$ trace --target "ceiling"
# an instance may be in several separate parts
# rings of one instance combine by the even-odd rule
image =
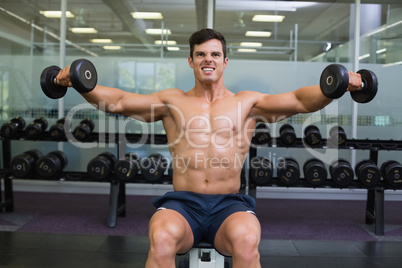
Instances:
[[[215,0],[214,28],[225,35],[230,51],[229,57],[280,60],[293,59],[295,51],[292,47],[297,36],[297,52],[298,60],[307,61],[321,53],[328,42],[335,46],[349,41],[350,31],[350,11],[352,0],[324,0],[313,2],[294,1],[232,0]],[[144,33],[145,28],[168,28],[172,33],[167,39],[175,40],[180,48],[179,52],[162,50],[165,57],[188,55],[188,38],[194,31],[207,26],[206,19],[207,0],[68,0],[67,9],[74,14],[75,18],[67,19],[67,27],[66,39],[75,45],[67,45],[67,55],[81,54],[89,52],[101,56],[161,56],[161,49],[153,44],[155,40],[160,40],[161,36],[151,36]],[[36,53],[50,53],[59,49],[50,43],[58,44],[58,39],[48,35],[44,35],[42,28],[58,36],[60,34],[60,20],[47,18],[40,14],[40,10],[60,10],[60,1],[48,0],[0,0],[0,54]],[[376,21],[381,25],[386,23],[389,7],[402,9],[401,0],[362,0],[362,3],[380,3]],[[164,20],[138,20],[132,18],[130,13],[134,11],[162,12]],[[263,48],[258,49],[258,53],[237,53],[237,48],[242,41],[263,42]],[[284,21],[279,23],[253,22],[252,17],[256,14],[277,14],[286,16]],[[102,45],[89,43],[92,38],[111,38],[114,44],[123,46],[121,50],[115,51],[104,50]],[[97,28],[98,34],[75,34],[67,29],[79,25]],[[246,30],[272,30],[272,36],[268,38],[245,37]],[[28,22],[33,22],[37,27],[33,32]],[[32,36],[35,44],[33,51],[30,50]]]

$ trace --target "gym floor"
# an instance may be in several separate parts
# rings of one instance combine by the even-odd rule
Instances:
[[[2,231],[0,235],[0,267],[28,267],[32,268],[55,267],[95,267],[99,268],[106,267],[144,267],[149,245],[148,237],[82,235],[8,232]],[[334,241],[300,240],[275,240],[263,239],[260,247],[262,267],[319,267],[334,268],[345,267],[352,268],[359,267],[363,268],[376,267],[401,267],[402,259],[402,243],[397,241]],[[188,254],[176,258],[177,263],[188,258]]]

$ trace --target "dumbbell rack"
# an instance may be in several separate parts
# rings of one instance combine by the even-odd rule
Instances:
[[[320,143],[314,146],[306,145],[303,138],[296,138],[295,143],[291,146],[285,146],[280,144],[279,139],[273,138],[266,145],[258,145],[253,138],[249,153],[249,161],[250,161],[257,156],[257,150],[260,148],[274,147],[291,148],[304,148],[308,147],[313,148],[328,148],[348,150],[369,150],[369,158],[378,166],[378,154],[380,150],[388,151],[395,150],[397,151],[402,150],[402,141],[386,140],[353,139],[345,141],[346,143],[337,147],[331,147],[330,141],[326,139],[322,139]],[[384,235],[384,195],[386,189],[397,190],[389,187],[385,181],[381,180],[375,187],[369,188],[364,187],[359,183],[355,182],[346,188],[363,188],[367,190],[365,221],[366,224],[375,224],[375,235]],[[255,198],[257,194],[257,187],[261,187],[253,184],[252,180],[249,180],[249,194]],[[340,188],[339,186],[335,186],[331,179],[327,179],[324,184],[314,188]],[[306,187],[313,188],[304,178],[300,178],[297,184],[289,187]],[[263,186],[282,186],[277,177],[273,177]],[[249,177],[250,179],[252,170],[249,168]]]
[[[366,204],[366,224],[375,224],[375,233],[378,235],[384,235],[384,193],[386,189],[391,189],[382,180],[379,184],[372,188],[368,189]],[[3,168],[0,172],[0,213],[4,207],[6,212],[14,212],[14,207],[12,177],[9,171],[9,163],[11,159],[11,140],[2,139],[3,152]],[[104,181],[110,183],[109,209],[107,226],[115,228],[118,216],[124,217],[126,214],[126,183],[118,181],[113,175]],[[353,149],[360,150],[368,150],[370,159],[377,165],[378,159],[378,152],[382,150],[402,150],[402,141],[384,140],[362,140],[354,139],[352,140],[347,140],[345,144],[336,148],[349,150]],[[137,143],[143,138],[143,134],[107,133],[100,133],[92,132],[90,139],[84,142],[113,143],[118,143],[117,152],[119,158],[123,160],[125,153],[126,143]],[[255,145],[254,141],[250,149],[249,156],[250,160],[257,155],[257,149],[267,147],[302,148],[306,148],[303,139],[297,138],[295,144],[290,147],[282,146],[274,137],[269,145]],[[86,172],[62,172],[55,178],[47,179],[49,180],[82,181],[100,182],[90,178]],[[167,143],[166,136],[161,134],[150,134],[145,141],[141,140],[145,144],[157,144],[162,145]],[[56,142],[51,137],[49,132],[44,132],[39,140]],[[256,197],[257,187],[251,183],[249,185],[249,194]],[[323,139],[321,143],[311,148],[327,148],[327,140]],[[272,178],[266,186],[278,186],[278,178]],[[140,174],[136,176],[135,183],[143,183],[147,181]],[[165,183],[171,181],[168,176],[164,175],[161,181],[156,183]],[[304,182],[291,187],[313,187]],[[319,187],[335,187],[328,178],[327,184]],[[4,182],[4,198],[2,197],[1,184],[1,178]],[[351,188],[363,188],[357,184],[352,184]],[[28,140],[23,135],[19,140]],[[68,140],[60,140],[64,143]],[[33,179],[42,179],[33,177]],[[303,181],[302,177],[299,181]]]
[[[117,223],[117,216],[125,217],[126,213],[126,183],[119,181],[112,175],[103,180],[94,180],[85,172],[63,171],[56,176],[51,178],[46,178],[46,180],[58,181],[56,180],[67,181],[96,182],[103,182],[110,183],[109,208],[107,225],[110,227],[115,227]],[[11,160],[11,141],[26,140],[30,140],[23,133],[19,139],[2,139],[2,147],[3,169],[0,169],[0,213],[4,208],[6,212],[14,212],[14,207],[13,186],[12,182],[14,178],[9,171],[9,164]],[[102,133],[92,132],[89,139],[84,142],[87,143],[95,142],[102,143],[118,143],[117,154],[119,158],[123,159],[125,154],[125,145],[127,142],[132,143],[138,143],[144,135],[140,134],[134,134]],[[141,140],[145,144],[167,144],[166,135],[150,134],[146,140]],[[67,142],[67,139],[57,140],[52,139],[49,132],[45,131],[38,140],[34,141]],[[147,183],[140,173],[136,175],[135,183]],[[160,181],[154,183],[165,183],[172,180],[165,174]],[[24,179],[43,180],[45,179],[33,175],[28,178],[21,178]],[[4,183],[4,199],[2,193],[1,180],[3,179]]]

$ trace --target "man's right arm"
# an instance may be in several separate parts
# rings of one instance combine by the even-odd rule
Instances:
[[[167,114],[167,109],[161,100],[159,92],[148,95],[144,95],[128,92],[115,88],[96,85],[96,87],[91,91],[87,93],[80,93],[91,105],[105,112],[120,114],[134,118],[142,121],[149,122],[161,120],[163,116]],[[69,75],[70,66],[66,68],[62,69],[56,77],[56,82],[58,85],[73,87]]]

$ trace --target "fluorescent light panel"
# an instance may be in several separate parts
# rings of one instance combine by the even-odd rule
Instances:
[[[102,44],[108,43],[112,43],[112,40],[110,39],[91,39],[90,41],[93,43],[102,43],[100,44],[104,43]]]
[[[99,32],[94,28],[88,27],[73,27],[75,28],[70,28],[70,32],[71,31],[74,33],[95,33]]]
[[[46,17],[49,18],[61,18],[62,12],[63,11],[40,11],[40,15],[41,14]],[[71,11],[66,11],[66,18],[73,18],[76,16],[70,12]]]
[[[103,46],[103,49],[108,50],[119,50],[123,47],[119,46],[105,45],[107,46]]]
[[[163,17],[161,13],[159,12],[132,12],[131,14],[134,19],[163,19]]]
[[[161,35],[162,33],[164,34],[168,34],[168,35],[172,34],[170,30],[168,29],[164,29],[162,32],[162,29],[149,28],[145,30],[146,33],[150,35]]]
[[[284,20],[285,16],[279,15],[254,15],[252,19],[252,21],[261,22],[282,22]]]
[[[177,42],[173,40],[164,40],[163,43],[165,45],[177,45]],[[162,41],[160,40],[156,40],[154,43],[157,45],[161,45],[162,43]]]
[[[269,31],[246,31],[245,36],[254,37],[269,37],[273,34]]]
[[[239,52],[245,52],[250,53],[257,52],[257,49],[245,48],[240,48],[236,50]]]
[[[262,43],[258,42],[242,42],[241,41],[240,46],[249,47],[262,47]]]
[[[178,51],[181,49],[178,47],[167,47],[167,50],[172,51]]]

